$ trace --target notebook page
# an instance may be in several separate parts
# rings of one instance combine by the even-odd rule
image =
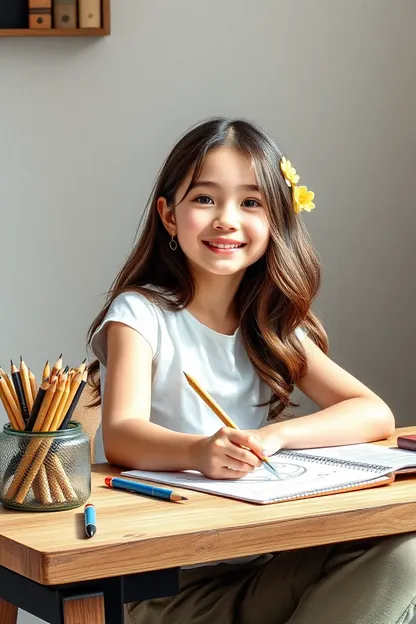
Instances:
[[[328,490],[339,490],[376,479],[390,471],[379,467],[368,470],[326,462],[314,462],[298,453],[297,457],[286,461],[278,457],[271,458],[272,463],[279,473],[279,478],[275,477],[262,467],[238,480],[211,480],[194,471],[171,472],[125,471],[121,475],[140,479],[149,480],[170,485],[174,487],[183,487],[243,500],[261,503],[274,502],[293,499],[319,493]]]
[[[331,447],[312,449],[307,449],[294,452],[297,454],[313,455],[323,457],[341,459],[347,461],[355,461],[365,463],[372,463],[391,467],[395,471],[408,468],[416,470],[416,452],[394,447],[385,447],[374,444],[356,444],[336,447]]]

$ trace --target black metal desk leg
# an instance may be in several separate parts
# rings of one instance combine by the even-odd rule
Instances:
[[[105,624],[124,624],[124,585],[122,577],[114,577],[116,578],[106,580],[104,588]]]

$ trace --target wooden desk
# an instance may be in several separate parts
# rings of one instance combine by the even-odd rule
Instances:
[[[0,597],[0,624],[16,624],[15,604],[50,622],[103,624],[105,595],[106,622],[122,624],[122,603],[176,593],[178,569],[182,565],[206,562],[245,555],[304,547],[367,537],[388,535],[416,530],[416,477],[403,476],[390,486],[299,501],[259,506],[186,490],[187,502],[175,504],[106,488],[103,475],[118,475],[119,471],[105,464],[93,466],[92,500],[97,510],[97,535],[91,540],[85,539],[83,529],[83,509],[48,514],[15,512],[0,508]],[[396,431],[416,433],[416,427]],[[395,444],[394,437],[382,444]]]

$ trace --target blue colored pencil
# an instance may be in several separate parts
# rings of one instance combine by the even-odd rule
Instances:
[[[172,490],[141,483],[134,481],[117,477],[106,477],[105,480],[106,485],[113,488],[141,494],[161,499],[177,502],[183,500],[188,500],[187,498],[176,493]]]
[[[94,505],[89,503],[84,506],[84,517],[85,531],[86,535],[90,538],[94,536],[97,530],[96,523],[96,513]]]

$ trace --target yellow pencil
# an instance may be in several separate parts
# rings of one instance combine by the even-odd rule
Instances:
[[[42,374],[42,383],[46,381],[50,375],[50,366],[49,361],[46,361]]]
[[[35,400],[37,393],[38,390],[35,376],[31,370],[29,368],[29,380],[31,388],[33,402]],[[33,404],[32,403],[32,408],[33,406]]]
[[[3,388],[1,382],[0,385],[0,399],[3,405],[11,425],[14,430],[18,430],[20,429],[15,418],[15,416],[12,410],[4,393]]]
[[[63,359],[62,361],[63,354],[61,353],[58,359],[55,363],[50,374],[52,380],[52,377],[58,374],[62,367]]]
[[[66,373],[58,376],[56,389],[44,420],[42,424],[42,431],[50,431],[54,429],[51,426],[54,420],[55,415],[59,407],[60,402],[64,392],[66,383]]]
[[[56,390],[57,382],[56,378],[49,386],[45,394],[36,420],[33,427],[33,432],[45,431],[44,426],[44,422],[46,418],[48,411],[53,399]]]
[[[63,419],[62,415],[69,395],[71,384],[71,379],[67,373],[67,377],[65,383],[65,387],[60,400],[59,405],[54,417],[53,421],[51,425],[51,430],[55,431],[59,429],[59,425],[60,425]]]
[[[19,403],[14,385],[12,381],[9,377],[7,373],[0,367],[0,375],[4,378],[6,382],[15,404],[18,409],[20,410]]]
[[[236,424],[204,389],[200,387],[194,378],[184,372],[184,374],[188,382],[191,387],[217,416],[223,423],[226,426],[236,430],[240,430]],[[270,473],[279,478],[280,478],[274,466],[270,463],[269,459],[259,455],[254,450],[250,449],[262,461],[264,466]]]
[[[77,371],[77,372],[81,372],[79,373],[83,374],[87,366],[86,361],[86,357],[78,368]]]
[[[15,404],[14,399],[9,389],[7,382],[0,375],[0,384],[2,388],[2,395],[10,408],[10,411],[13,415],[13,422],[11,421],[13,428],[20,430],[25,430],[25,424],[19,407]],[[5,407],[6,410],[6,404]]]
[[[29,414],[33,406],[33,402],[34,398],[32,395],[32,390],[30,382],[29,373],[28,367],[26,365],[21,356],[20,357],[20,375],[24,394]]]

